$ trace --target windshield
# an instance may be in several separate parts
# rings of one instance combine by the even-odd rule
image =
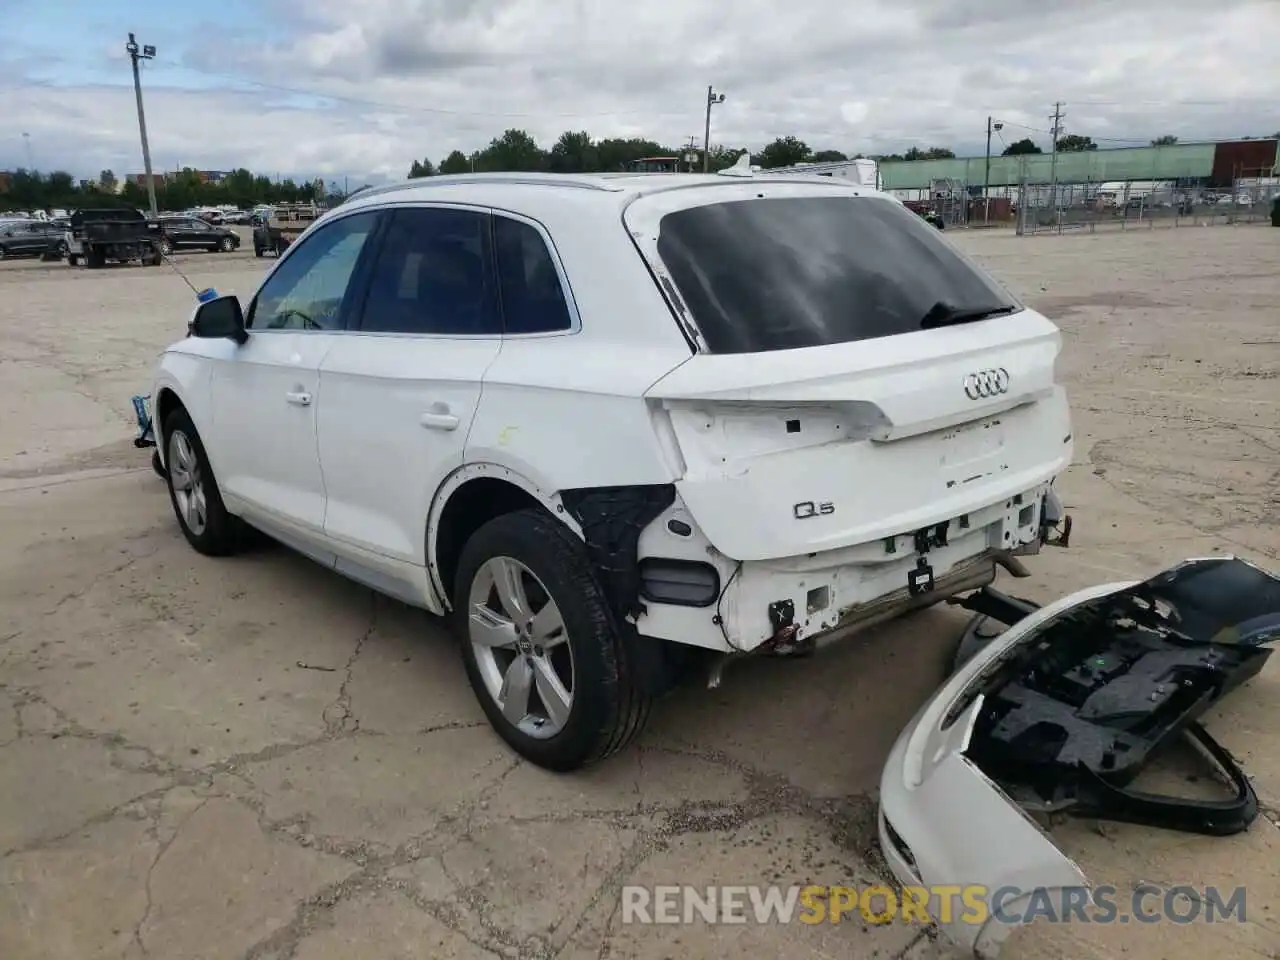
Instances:
[[[1010,295],[961,256],[928,224],[899,204],[877,197],[801,197],[741,200],[703,205],[668,213],[660,221],[657,251],[712,353],[730,354],[810,347],[890,336],[929,329],[940,308],[973,319],[1020,309]]]

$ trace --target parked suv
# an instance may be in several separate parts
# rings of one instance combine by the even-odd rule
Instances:
[[[167,257],[180,250],[201,249],[212,251],[233,252],[240,246],[240,236],[234,229],[212,224],[198,217],[170,217],[161,219],[161,230],[160,251]]]
[[[186,337],[162,355],[153,389],[159,451],[181,532],[201,554],[230,554],[254,527],[373,589],[453,619],[470,681],[492,725],[521,755],[549,769],[568,770],[615,752],[641,729],[651,702],[692,662],[707,659],[715,685],[720,664],[743,654],[808,652],[816,642],[992,582],[999,565],[1025,576],[1018,555],[1039,550],[1054,477],[1071,462],[1072,442],[1066,396],[1053,375],[1061,334],[1049,320],[1019,303],[897,200],[845,181],[748,173],[744,175],[471,175],[435,177],[368,191],[314,222],[276,263],[247,305],[228,295],[198,306]]]
[[[32,219],[28,220],[0,220],[0,260],[12,257],[44,257],[54,254],[66,256],[66,244],[62,234],[64,229],[57,221]]]

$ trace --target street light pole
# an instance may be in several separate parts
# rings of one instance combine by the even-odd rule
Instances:
[[[151,45],[145,45],[140,48],[133,33],[129,33],[126,48],[131,60],[137,112],[150,210],[152,218],[158,217],[158,208],[147,133],[140,81],[139,61],[143,59],[154,59],[157,49]]]
[[[1062,120],[1065,116],[1062,110],[1063,103],[1056,101],[1054,114],[1050,118],[1053,122],[1052,132],[1051,179],[1051,195],[1054,206],[1055,224],[1061,232],[1061,213],[1058,198],[1057,164],[1058,158],[1058,142],[1062,134]]]
[[[704,134],[703,173],[709,173],[709,136],[712,105],[725,102],[725,94],[715,92],[713,86],[708,85],[707,95]]]
[[[986,151],[984,185],[984,223],[989,225],[989,211],[990,207],[989,200],[990,173],[991,157],[991,137],[993,129],[997,132],[1001,130],[1004,125],[1000,122],[993,123],[992,116],[987,117]]]

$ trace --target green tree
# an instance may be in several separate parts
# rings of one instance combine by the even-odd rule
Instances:
[[[1174,145],[1178,143],[1178,137],[1173,135],[1163,135],[1152,140],[1151,139],[1150,145],[1156,147]]]
[[[683,156],[684,151],[666,147],[654,141],[641,138],[609,138],[595,143],[599,171],[614,172],[628,170],[636,160],[648,157],[671,156]]]
[[[845,161],[851,158],[839,150],[822,150],[814,153],[810,160],[816,163],[839,162]]]
[[[148,198],[144,187],[131,178],[123,184],[120,193],[121,200],[130,206],[138,208],[145,208],[148,203]]]
[[[934,147],[923,149],[911,147],[904,154],[887,157],[883,159],[900,159],[908,161],[943,159],[951,159],[955,157],[954,152],[948,148]]]
[[[1043,152],[1039,146],[1034,143],[1030,138],[1025,138],[1010,144],[1002,151],[1002,155],[1007,156],[1011,156],[1035,154],[1042,154]]]
[[[1068,134],[1059,138],[1057,142],[1057,151],[1062,152],[1083,152],[1097,150],[1097,145],[1090,137],[1074,134]]]
[[[100,172],[98,179],[98,185],[102,191],[109,193],[114,193],[118,182],[113,170],[105,169]]]
[[[438,170],[440,174],[449,175],[465,173],[471,171],[471,160],[463,153],[455,148],[445,159],[440,162]]]
[[[793,166],[811,159],[812,152],[807,144],[793,135],[777,138],[763,148],[753,161],[765,169],[769,169]]]
[[[523,130],[511,128],[507,130],[499,137],[493,139],[488,146],[476,158],[476,171],[498,172],[509,171],[529,172],[545,169],[547,157],[530,134]]]
[[[592,172],[600,170],[599,152],[589,133],[582,131],[566,131],[561,135],[548,153],[547,161],[548,169],[554,172],[567,173]]]
[[[224,201],[235,205],[241,208],[249,207],[266,199],[266,191],[261,190],[258,179],[248,170],[244,168],[239,168],[230,172],[220,186]]]
[[[430,159],[424,158],[422,161],[414,160],[407,177],[411,179],[434,176],[436,172],[435,168]]]
[[[733,148],[722,145],[713,145],[708,153],[710,157],[709,172],[716,172],[729,168],[736,163],[743,152],[741,148]]]

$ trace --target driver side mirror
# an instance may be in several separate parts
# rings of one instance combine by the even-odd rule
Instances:
[[[200,338],[215,339],[225,338],[234,340],[238,344],[244,344],[248,338],[243,311],[238,298],[233,295],[227,295],[202,303],[196,310],[190,323],[190,335]]]

